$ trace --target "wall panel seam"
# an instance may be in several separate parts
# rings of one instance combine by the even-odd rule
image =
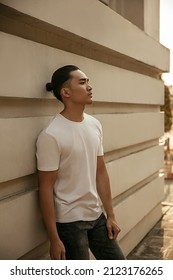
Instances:
[[[112,197],[112,201],[113,207],[114,207],[121,203],[121,202],[125,200],[132,195],[133,195],[138,191],[141,189],[146,188],[144,187],[153,181],[157,179],[163,180],[163,175],[160,175],[159,177],[159,172],[155,172],[148,177],[136,184],[132,186],[127,190],[113,198]]]

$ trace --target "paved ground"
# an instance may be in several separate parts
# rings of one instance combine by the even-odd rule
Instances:
[[[162,203],[162,211],[163,215],[161,219],[139,244],[127,257],[127,259],[135,260],[173,260],[173,180],[165,180],[165,184],[164,189],[165,193],[165,197]]]

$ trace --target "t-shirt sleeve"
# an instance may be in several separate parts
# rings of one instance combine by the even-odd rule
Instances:
[[[52,136],[48,134],[44,131],[39,135],[36,144],[36,151],[37,165],[37,169],[41,171],[53,171],[58,170],[59,166],[60,156],[60,150],[56,141]]]

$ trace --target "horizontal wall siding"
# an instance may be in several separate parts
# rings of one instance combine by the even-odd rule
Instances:
[[[144,187],[138,190],[120,203],[115,207],[115,213],[118,221],[122,230],[119,236],[119,240],[123,237],[141,221],[154,207],[155,206],[162,201],[163,197],[163,178],[156,178],[156,179],[152,181]]]
[[[45,0],[38,0],[36,1],[32,0],[28,3],[22,2],[19,0],[14,1],[6,0],[1,1],[1,2],[23,13],[48,23],[52,25],[67,31],[80,37],[95,43],[95,45],[102,46],[132,58],[136,60],[144,63],[163,70],[168,70],[169,59],[168,55],[168,50],[151,37],[135,26],[107,7],[97,0],[83,0],[82,7],[80,0],[73,0],[73,5],[69,6],[69,0],[59,1],[55,0],[51,0],[51,4]],[[81,43],[88,43],[83,41],[81,39]],[[95,19],[97,13],[97,22]],[[63,31],[60,32],[63,36]],[[70,21],[67,20],[68,17]]]
[[[35,146],[36,141],[38,134],[41,130],[48,122],[51,118],[25,118],[21,119],[17,118],[11,119],[0,119],[0,126],[2,129],[2,136],[0,142],[0,151],[1,157],[0,161],[1,171],[0,182],[6,181],[31,174],[36,171]]]
[[[32,191],[12,198],[12,199],[5,200],[0,203],[0,230],[1,234],[0,251],[0,259],[5,259],[9,260],[12,259],[16,259],[20,257],[40,244],[46,241],[47,238],[40,213],[38,203],[38,194],[34,191]]]
[[[105,102],[134,103],[141,104],[161,104],[164,102],[163,95],[163,83],[159,80],[112,66],[76,55],[39,44],[1,32],[0,34],[1,46],[0,60],[1,58],[0,73],[2,80],[1,88],[0,90],[1,96],[10,97],[43,98],[52,98],[52,95],[47,93],[45,90],[45,83],[50,80],[50,73],[59,67],[66,64],[73,64],[77,65],[87,73],[93,88],[93,97],[94,101]],[[5,82],[10,78],[10,83]],[[11,84],[16,85],[12,89]],[[48,60],[50,64],[46,64]]]
[[[0,182],[2,182],[31,174],[36,171],[35,152],[35,145],[37,137],[42,128],[48,124],[51,118],[49,117],[32,117],[28,118],[20,118],[0,119],[0,127],[2,134],[0,142],[0,155],[1,153],[0,164],[2,173],[0,177]],[[144,113],[146,114],[113,115],[100,116],[96,115],[96,118],[102,121],[104,133],[104,150],[106,152],[118,149],[138,143],[157,138],[162,135],[161,125],[162,125],[161,119],[159,113]],[[142,130],[140,134],[135,133],[136,129],[142,126]],[[111,132],[113,128],[115,134]],[[131,124],[129,132],[129,123]],[[17,159],[18,164],[15,163]]]
[[[105,152],[112,151],[110,150],[118,149],[153,139],[158,138],[163,134],[163,114],[157,113],[141,113],[137,114],[128,114],[100,115],[96,115],[97,119],[99,119],[102,124],[104,133],[104,146]]]
[[[155,147],[150,148],[119,159],[114,161],[108,162],[107,167],[109,175],[112,188],[112,194],[113,198],[122,193],[126,191],[133,186],[137,185],[140,182],[149,177],[163,167],[163,151],[162,147],[155,146]],[[150,157],[150,164],[148,164],[148,160]]]
[[[43,258],[48,255],[47,235],[43,224],[38,201],[38,186],[36,170],[36,140],[39,133],[56,113],[61,111],[64,106],[45,90],[45,84],[49,82],[53,71],[66,64],[74,64],[80,67],[87,75],[93,88],[93,104],[86,107],[86,112],[94,116],[101,122],[103,129],[103,142],[106,164],[110,179],[112,192],[112,201],[116,217],[122,230],[119,236],[119,240],[125,254],[130,252],[151,228],[161,215],[160,206],[163,193],[163,178],[159,174],[163,164],[163,147],[159,145],[159,137],[163,135],[164,125],[164,116],[160,111],[160,106],[164,101],[164,84],[159,78],[160,73],[169,69],[169,50],[99,1],[95,0],[82,0],[73,0],[73,5],[69,5],[69,0],[59,1],[55,0],[19,1],[3,0],[0,5],[0,38],[1,44],[0,61],[0,75],[1,79],[0,98],[0,128],[1,132],[0,143],[0,230],[1,234],[0,259],[36,258],[43,252]]]
[[[160,218],[162,214],[160,203],[163,198],[163,191],[164,177],[160,176],[156,177],[148,183],[144,184],[133,192],[126,196],[119,202],[115,203],[114,210],[115,215],[118,223],[120,227],[121,231],[118,237],[121,247],[126,256],[128,255],[133,248],[138,244],[151,229]],[[155,197],[152,195],[155,194]]]
[[[155,225],[158,220],[159,222],[159,220],[162,215],[161,207],[159,202],[150,212],[148,212],[146,216],[134,227],[120,240],[120,244],[124,253],[127,255],[134,249],[145,236]]]

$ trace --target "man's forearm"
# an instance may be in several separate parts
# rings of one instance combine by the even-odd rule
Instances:
[[[51,241],[58,239],[58,235],[56,227],[56,220],[54,202],[53,192],[55,183],[57,178],[57,171],[48,172],[40,171],[38,172],[39,184],[39,195],[41,210],[42,214],[47,230],[50,240]]]
[[[65,259],[65,250],[64,246],[59,237],[56,226],[56,220],[54,204],[53,197],[53,192],[50,192],[50,189],[44,189],[43,186],[40,190],[40,203],[42,211],[43,218],[46,226],[50,242],[50,255],[51,259],[56,260]]]
[[[106,170],[105,169],[102,173],[101,172],[97,178],[97,190],[100,198],[102,202],[104,208],[106,212],[107,216],[111,216],[112,217],[114,216],[112,204],[111,192],[109,178]]]
[[[51,242],[55,241],[59,238],[56,227],[56,223],[55,210],[54,206],[53,195],[50,191],[49,189],[41,188],[40,189],[40,202],[41,210],[44,221],[48,234],[49,238]]]
[[[102,202],[107,215],[108,216],[112,218],[114,217],[113,209],[112,205],[112,201],[110,183],[109,178],[103,156],[98,156],[97,159],[97,165],[96,180],[97,190],[100,198]]]

